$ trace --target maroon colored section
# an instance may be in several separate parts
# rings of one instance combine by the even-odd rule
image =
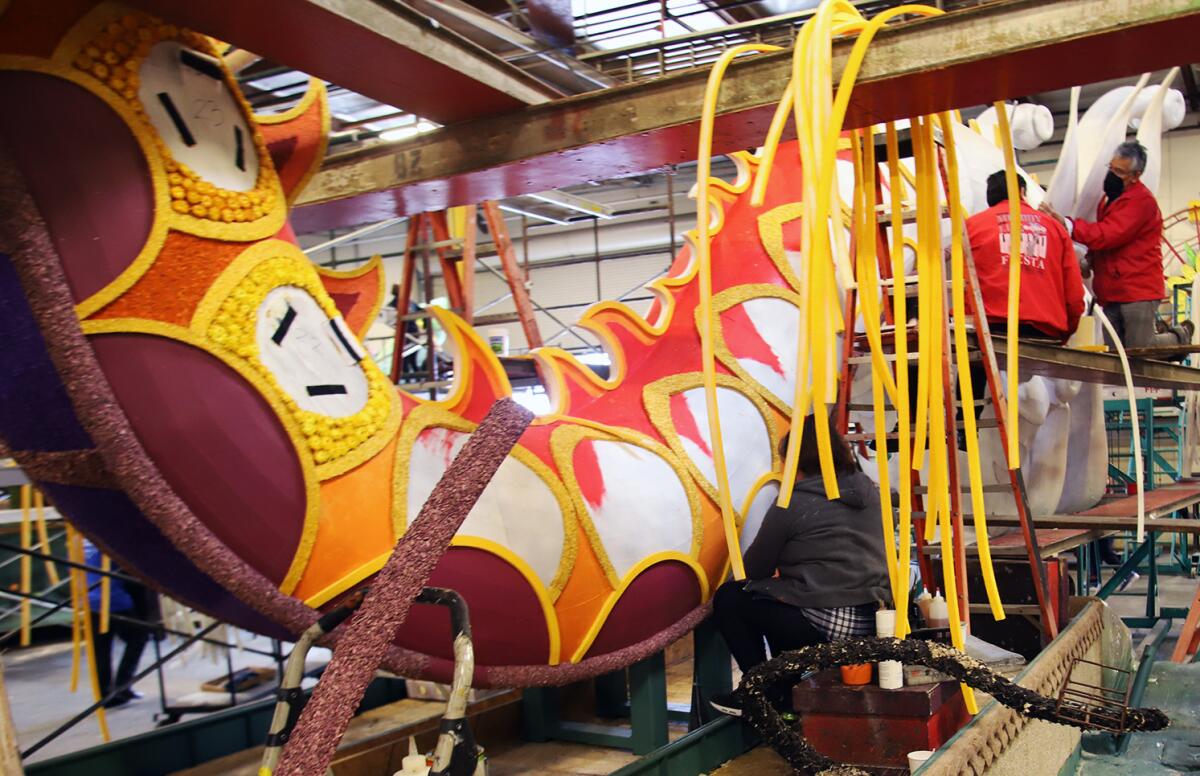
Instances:
[[[344,319],[348,319],[362,293],[336,293],[330,292],[330,296],[339,312]]]
[[[958,682],[903,687],[897,690],[882,690],[875,685],[843,686],[835,668],[801,683],[793,690],[793,703],[804,719],[804,735],[816,750],[840,762],[871,766],[902,766],[907,764],[907,753],[916,750],[935,750],[955,734],[970,719]]]
[[[272,159],[273,164],[276,170],[280,170],[284,169],[294,153],[299,141],[294,135],[274,141],[268,144],[268,152]]]
[[[137,436],[169,485],[209,529],[236,554],[276,584],[283,580],[300,540],[305,512],[305,490],[296,451],[270,406],[247,382],[216,358],[192,346],[164,338],[138,334],[109,334],[90,337],[100,365]]]
[[[477,665],[532,665],[547,663],[549,656],[549,638],[545,618],[538,599],[523,576],[506,561],[484,550],[466,547],[452,547],[443,556],[429,580],[428,586],[452,588],[462,595],[468,604]],[[444,607],[415,604],[395,641],[397,645],[438,658],[453,660],[452,635],[448,610]]]
[[[249,3],[238,0],[209,0],[200,3],[181,0],[138,0],[135,4],[154,14],[215,37],[372,98],[444,124],[520,109],[524,103],[505,92],[476,80],[455,67],[454,61],[444,62],[399,44],[385,32],[352,20],[326,7],[326,3],[265,0]],[[508,69],[511,78],[521,79],[520,70],[504,67],[502,60],[478,48],[477,57],[494,61],[498,69]],[[419,22],[425,17],[411,15]]]
[[[612,610],[607,620],[587,653],[588,657],[602,655],[645,640],[683,618],[700,603],[701,593],[696,575],[688,566],[676,561],[667,561],[655,565],[644,571],[631,583]]]
[[[61,260],[73,298],[77,303],[104,287],[131,263],[143,246],[152,226],[153,192],[146,159],[127,125],[99,98],[79,86],[52,76],[27,72],[0,72],[0,102],[12,113],[0,123],[0,136],[8,143],[36,201]]]

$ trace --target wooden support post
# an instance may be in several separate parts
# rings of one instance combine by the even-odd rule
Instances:
[[[460,262],[463,303],[462,317],[469,324],[473,324],[474,316],[474,298],[476,249],[478,232],[476,220],[477,207],[472,204],[465,207],[466,214],[464,228],[462,256]]]
[[[397,315],[394,339],[395,343],[392,362],[391,379],[394,384],[400,382],[406,338],[407,322],[403,319],[409,312],[415,268],[414,249],[418,243],[424,220],[424,214],[417,214],[409,219],[406,243],[402,260],[402,281],[396,288],[396,309]]]
[[[526,338],[528,349],[540,348],[543,344],[529,296],[524,273],[518,265],[510,238],[504,221],[497,205],[494,201],[485,201],[482,205],[491,235],[509,287],[512,292],[519,320]]]
[[[632,731],[631,742],[633,754],[646,755],[668,743],[668,717],[664,653],[659,652],[630,666],[629,674],[631,727]]]
[[[458,260],[449,255],[449,246],[450,238],[446,210],[428,214],[430,221],[435,249],[441,269],[444,283],[451,308],[457,312],[461,312],[464,308],[461,279],[457,268]]]
[[[1007,440],[1008,434],[1005,402],[989,328],[978,284],[975,266],[969,240],[964,239],[964,282],[977,342],[987,380],[987,386],[998,423],[997,429],[1003,449],[1008,450]],[[1058,630],[1057,620],[1048,597],[1045,569],[1042,561],[1036,533],[1029,510],[1028,500],[1020,470],[1009,468],[1008,473],[1029,561],[1042,623],[1043,633],[1047,642],[1057,636]]]
[[[1181,632],[1172,655],[1171,660],[1176,663],[1186,662],[1187,658],[1196,651],[1194,642],[1197,636],[1197,631],[1200,626],[1200,586],[1198,586],[1189,609]]]
[[[9,703],[3,676],[3,668],[0,664],[0,773],[10,776],[22,776],[23,772],[19,750],[17,734]]]

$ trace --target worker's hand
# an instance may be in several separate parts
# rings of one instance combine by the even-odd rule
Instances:
[[[1048,201],[1043,201],[1039,206],[1039,211],[1053,218],[1065,227],[1065,221],[1063,217],[1049,205]]]

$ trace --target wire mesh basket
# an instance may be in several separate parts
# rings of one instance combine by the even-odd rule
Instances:
[[[1077,658],[1072,661],[1067,677],[1058,693],[1055,712],[1060,720],[1114,733],[1127,733],[1127,719],[1129,711],[1129,699],[1132,688],[1131,671],[1093,661]],[[1110,675],[1115,677],[1114,683],[1123,689],[1115,689],[1083,681],[1077,675],[1081,666],[1098,667],[1100,676]]]

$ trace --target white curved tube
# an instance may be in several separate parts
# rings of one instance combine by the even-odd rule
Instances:
[[[1134,385],[1127,355],[1123,346],[1116,334],[1115,330],[1100,306],[1096,305],[1092,309],[1114,344],[1121,362],[1126,385],[1131,416],[1133,451],[1135,466],[1135,476],[1137,480],[1137,541],[1144,541],[1145,525],[1145,506],[1143,480],[1144,476],[1140,430],[1140,424],[1138,418]]]

